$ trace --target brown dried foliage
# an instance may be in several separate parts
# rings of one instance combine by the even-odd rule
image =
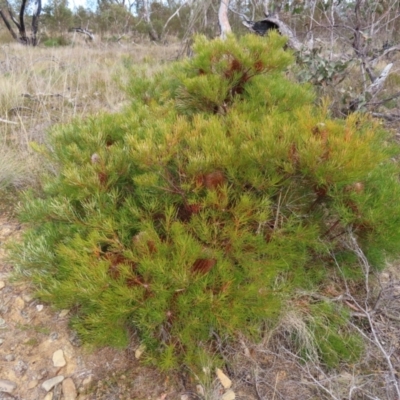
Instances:
[[[208,273],[215,265],[217,261],[218,260],[212,259],[197,259],[193,265],[192,268],[192,272],[194,273],[198,273],[202,275],[204,275]]]
[[[215,189],[223,185],[225,181],[225,177],[222,171],[217,170],[215,171],[210,173],[203,176],[203,182],[205,187],[210,190]]]

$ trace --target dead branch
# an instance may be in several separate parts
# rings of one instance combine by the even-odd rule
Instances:
[[[8,112],[8,113],[13,114],[19,114],[19,112],[24,111],[32,112],[35,111],[31,108],[22,106],[18,106],[11,108]]]
[[[395,121],[399,121],[400,119],[400,114],[389,114],[379,113],[373,112],[372,115],[373,116],[377,118],[381,118],[391,122]]]
[[[366,92],[369,93],[374,96],[379,93],[382,89],[385,82],[389,75],[390,71],[393,66],[393,63],[389,63],[384,69],[379,77],[375,79],[371,85],[367,88]]]
[[[19,124],[17,122],[11,121],[4,119],[0,118],[0,122],[3,123],[17,125]]]
[[[3,11],[0,8],[0,15],[2,19],[8,30],[14,39],[18,41],[18,37],[14,30],[12,28],[10,24]]]
[[[368,260],[358,242],[353,232],[349,231],[348,234],[348,240],[346,240],[345,245],[356,255],[363,270],[364,274],[366,293],[366,297],[364,300],[364,307],[359,303],[350,292],[346,283],[347,295],[357,307],[367,320],[372,338],[368,335],[356,325],[352,324],[355,329],[364,337],[370,341],[380,352],[386,363],[390,380],[389,382],[395,390],[396,395],[400,400],[400,386],[397,377],[397,373],[392,361],[392,354],[384,348],[376,328],[376,323],[373,317],[373,311],[368,306],[370,299],[370,287],[369,278],[371,267]]]
[[[375,57],[372,61],[375,63],[381,59],[388,56],[389,54],[393,52],[400,51],[400,47],[398,44],[397,46],[393,46],[383,51],[382,53]]]
[[[24,93],[20,96],[25,97],[34,100],[41,97],[62,97],[64,98],[65,96],[61,94],[57,93],[56,94],[50,93],[38,93],[34,95],[28,93]]]
[[[93,33],[87,29],[79,27],[69,28],[69,32],[75,32],[83,34],[87,36],[88,36],[89,40],[94,41],[95,39],[95,37]]]
[[[288,38],[288,46],[292,49],[296,51],[300,51],[306,47],[298,40],[292,30],[284,22],[280,20],[278,15],[266,15],[266,18],[264,20],[255,22],[253,21],[242,21],[242,24],[248,28],[252,32],[257,34],[264,35],[268,30],[277,28],[280,34]],[[262,32],[255,28],[257,23],[266,25]]]
[[[387,102],[395,99],[399,97],[400,97],[400,92],[398,92],[393,95],[387,98],[383,99],[379,101],[373,102],[369,102],[368,105],[374,105],[374,106],[383,104]]]
[[[177,15],[179,16],[179,13],[182,8],[187,5],[188,1],[189,0],[186,0],[181,3],[181,4],[177,9],[167,20],[162,29],[161,38],[164,38],[166,30],[167,27],[171,20]]]

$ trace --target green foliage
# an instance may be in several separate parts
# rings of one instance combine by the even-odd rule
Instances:
[[[193,366],[204,362],[214,332],[223,338],[233,337],[239,332],[257,339],[262,321],[275,321],[282,311],[282,305],[299,288],[315,291],[337,273],[331,254],[346,260],[349,279],[359,279],[359,266],[341,241],[348,230],[352,231],[376,268],[381,268],[384,258],[398,253],[400,219],[398,167],[391,158],[397,153],[378,124],[364,116],[353,115],[342,121],[330,119],[326,107],[313,107],[314,96],[308,86],[295,84],[286,78],[285,71],[293,57],[283,49],[286,40],[273,32],[267,39],[250,35],[237,40],[230,36],[226,41],[197,39],[194,58],[170,66],[151,79],[140,73],[133,77],[128,89],[133,99],[130,108],[119,114],[99,116],[52,130],[46,153],[56,172],[43,178],[43,194],[27,193],[20,211],[21,220],[31,225],[22,244],[14,247],[14,264],[36,284],[41,299],[75,312],[72,324],[86,341],[99,345],[127,345],[129,328],[136,331],[147,348],[146,358],[168,370],[183,363]],[[342,327],[343,319],[335,320],[335,310],[320,306],[315,331],[327,336],[326,345],[320,345],[320,352],[327,355],[329,366],[345,357],[346,350],[354,344],[351,338],[340,348],[333,325]]]
[[[69,39],[67,37],[63,36],[56,36],[58,37],[45,38],[43,41],[43,45],[46,47],[55,47],[68,46],[70,43]]]
[[[314,334],[322,362],[329,367],[335,367],[341,362],[353,363],[359,359],[364,349],[362,339],[353,331],[347,326],[348,312],[339,306],[327,303],[320,303],[311,307],[310,312],[313,317],[310,322],[310,327]]]
[[[316,48],[304,54],[299,54],[298,63],[301,69],[298,75],[299,82],[309,82],[317,86],[329,84],[336,84],[342,81],[348,73],[348,68],[350,64],[350,61],[332,60],[327,59],[321,55],[321,48]]]
[[[73,21],[74,16],[71,10],[68,5],[68,0],[52,0],[43,7],[41,19],[44,26],[50,30],[54,32],[56,31],[60,32],[68,30],[71,26]]]

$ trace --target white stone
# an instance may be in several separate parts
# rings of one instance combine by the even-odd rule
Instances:
[[[28,385],[28,389],[32,389],[36,387],[38,385],[39,381],[37,380],[33,380],[31,381],[30,381]]]
[[[87,389],[88,388],[93,384],[94,380],[94,379],[93,375],[89,375],[89,376],[85,378],[82,382],[81,386],[83,389]]]
[[[204,394],[204,390],[203,386],[198,384],[197,386],[196,384],[196,388],[197,394],[199,394],[200,396],[204,396],[205,392]]]
[[[5,286],[5,282],[4,281],[0,281],[0,290],[4,288]]]
[[[17,386],[18,385],[14,382],[7,380],[0,379],[0,392],[12,393],[16,388]]]
[[[53,394],[54,393],[50,392],[48,393],[47,393],[43,400],[52,400],[53,398]]]
[[[56,367],[63,367],[67,364],[66,363],[64,356],[63,350],[59,349],[60,350],[55,351],[52,356],[53,364]]]
[[[69,312],[69,310],[68,309],[65,309],[61,310],[59,314],[59,318],[64,318]]]
[[[41,312],[43,310],[44,306],[41,304],[37,305],[36,304],[36,308],[38,312]]]
[[[64,376],[60,375],[62,376],[57,376],[47,380],[42,383],[41,387],[47,391],[47,392],[51,390],[54,386],[60,383],[64,380]]]
[[[237,397],[236,396],[233,390],[229,389],[229,390],[225,392],[223,396],[222,395],[221,400],[233,400]]]
[[[229,389],[232,385],[232,382],[228,376],[224,374],[224,373],[221,369],[217,368],[216,371],[217,376],[220,381],[222,385],[225,389]]]
[[[72,379],[70,378],[66,378],[62,383],[62,393],[63,391],[64,400],[75,400],[77,397],[77,393],[75,385]]]
[[[20,297],[16,297],[15,300],[14,304],[16,309],[20,310],[20,311],[24,309],[25,305],[25,304],[24,300]]]
[[[143,344],[142,344],[136,349],[135,354],[135,358],[138,359],[141,357],[146,348],[147,347]]]

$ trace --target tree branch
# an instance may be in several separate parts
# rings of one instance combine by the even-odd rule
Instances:
[[[17,40],[18,40],[18,36],[17,35],[12,28],[7,18],[2,10],[0,8],[0,15],[4,23],[14,39]]]

